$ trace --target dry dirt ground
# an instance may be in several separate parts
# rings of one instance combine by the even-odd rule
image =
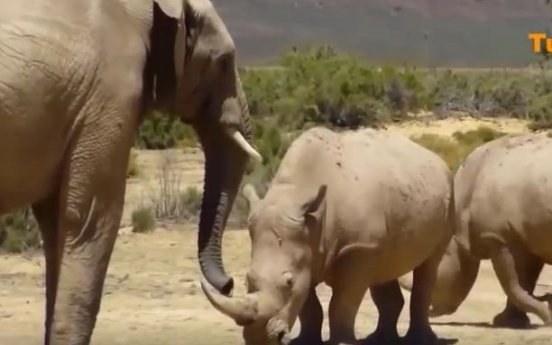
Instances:
[[[122,345],[241,344],[240,331],[234,323],[214,310],[204,297],[199,285],[195,243],[196,237],[194,224],[175,226],[168,229],[161,228],[150,234],[133,234],[125,227],[133,208],[145,200],[155,185],[155,168],[159,161],[159,153],[141,152],[138,159],[142,175],[129,181],[124,223],[114,252],[105,287],[102,306],[92,341],[92,345]],[[40,253],[21,256],[0,256],[0,345],[37,345],[42,343],[44,299],[44,262]],[[552,340],[552,328],[540,328],[523,331],[494,329],[488,325],[493,316],[502,309],[505,299],[489,263],[484,261],[475,287],[465,302],[454,315],[433,319],[434,330],[448,343],[466,344],[549,344]],[[243,292],[243,279],[249,255],[249,239],[246,231],[227,231],[224,240],[224,258],[227,269],[236,278],[238,294]],[[202,156],[200,152],[172,153],[181,169],[182,188],[193,185],[201,188]],[[420,132],[450,133],[459,128],[463,130],[477,127],[482,122],[467,120],[463,121],[442,121],[429,124],[412,124],[388,128],[408,134]],[[364,337],[375,328],[377,313],[368,293],[357,320],[356,329],[358,338]],[[539,280],[538,292],[552,292],[552,271],[548,267]],[[502,121],[489,123],[507,132],[523,131],[523,123]],[[408,305],[406,304],[400,319],[400,331],[405,332],[408,325]],[[318,291],[325,307],[331,294],[328,288],[321,286]],[[533,322],[540,326],[540,321],[532,316]],[[298,332],[298,323],[292,332]],[[409,294],[404,292],[408,304]],[[324,331],[327,338],[326,319]]]

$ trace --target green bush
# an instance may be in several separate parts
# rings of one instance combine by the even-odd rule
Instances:
[[[132,212],[131,219],[132,228],[132,232],[139,233],[145,233],[152,232],[156,226],[155,216],[151,208],[145,207],[140,207]]]
[[[178,146],[178,144],[184,142],[184,143],[193,142],[191,131],[188,125],[184,124],[179,118],[171,116],[158,112],[154,112],[147,116],[141,125],[135,138],[135,146],[142,149],[153,149],[158,150],[172,148]]]
[[[466,146],[470,146],[474,147],[479,146],[485,143],[496,139],[505,135],[505,133],[492,128],[487,126],[479,126],[477,129],[464,132],[457,131],[453,133],[452,137],[460,144]]]
[[[290,130],[299,130],[315,125],[321,124],[342,127],[354,127],[373,123],[390,115],[382,114],[382,110],[388,106],[396,112],[403,112],[409,107],[422,107],[416,93],[410,90],[422,87],[422,83],[416,80],[416,72],[409,70],[405,77],[391,67],[387,73],[392,75],[388,80],[375,68],[362,63],[358,58],[338,53],[329,47],[316,47],[303,51],[286,52],[281,59],[282,70],[247,70],[243,72],[244,85],[252,114],[260,116],[274,116],[278,125]]]
[[[411,137],[412,140],[437,154],[442,158],[452,171],[454,172],[461,163],[463,159],[461,149],[459,144],[452,139],[447,137],[435,134],[424,134]]]
[[[484,143],[494,140],[506,134],[486,126],[480,126],[478,129],[463,132],[457,131],[453,133],[452,138],[445,136],[433,134],[424,134],[410,137],[412,140],[439,155],[444,160],[451,170],[454,173],[471,152],[476,148]]]
[[[541,129],[552,128],[552,92],[551,94],[543,95],[536,98],[532,100],[529,110],[529,116],[532,121],[529,126],[531,130],[537,130]]]
[[[284,52],[278,69],[241,69],[242,79],[252,114],[259,118],[275,118],[280,130],[302,130],[317,124],[333,127],[355,128],[361,126],[379,126],[391,121],[401,121],[422,110],[434,112],[437,117],[442,118],[454,115],[458,112],[473,116],[512,117],[531,120],[535,123],[531,128],[538,129],[552,127],[548,112],[552,85],[547,71],[537,74],[519,70],[473,70],[463,71],[447,69],[433,69],[398,66],[375,66],[349,54],[340,53],[330,47],[322,46]]]
[[[202,193],[195,187],[188,187],[180,196],[180,205],[181,209],[185,212],[185,219],[195,219],[199,214],[201,209],[202,199]]]
[[[30,249],[40,248],[41,244],[40,234],[37,223],[30,208],[28,208],[8,214],[0,216],[0,249],[9,253],[20,253]]]
[[[181,148],[193,148],[198,146],[199,142],[196,134],[191,125],[183,124],[183,127],[181,133],[181,137],[178,141],[177,146]]]

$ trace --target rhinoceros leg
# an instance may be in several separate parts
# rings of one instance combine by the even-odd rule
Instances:
[[[433,255],[413,270],[413,283],[410,304],[410,322],[408,331],[404,339],[406,343],[414,345],[421,344],[427,345],[437,342],[437,337],[433,331],[429,322],[429,311],[439,263],[444,253],[444,245],[435,251]]]
[[[366,345],[371,344],[392,344],[399,343],[400,339],[397,329],[397,322],[404,305],[404,299],[397,279],[389,282],[375,286],[370,289],[372,299],[378,311],[378,323],[375,331],[366,338],[362,343]]]
[[[514,253],[515,268],[518,276],[521,287],[530,294],[532,294],[535,288],[539,276],[545,263],[539,258],[533,255],[524,249],[517,248]],[[523,328],[528,328],[531,326],[529,317],[528,317],[526,312],[521,310],[514,305],[511,298],[507,298],[507,302],[504,310],[493,318],[493,325],[497,327],[512,328],[518,329]]]
[[[500,283],[509,300],[518,309],[527,313],[532,313],[536,315],[542,320],[545,325],[552,325],[552,316],[548,307],[545,303],[541,303],[522,287],[520,278],[516,269],[516,261],[519,261],[518,256],[514,257],[511,249],[504,245],[492,245],[491,255],[491,259],[495,272]]]
[[[357,343],[355,335],[354,327],[356,316],[365,294],[369,286],[368,282],[361,278],[363,274],[359,275],[358,266],[353,264],[348,260],[344,260],[336,267],[332,283],[332,296],[329,305],[328,315],[329,317],[329,327],[330,339],[329,344],[353,344]]]
[[[315,287],[312,287],[299,315],[301,330],[299,336],[290,343],[290,345],[308,345],[306,344],[318,345],[323,344],[322,338],[323,312],[321,304],[316,292]]]

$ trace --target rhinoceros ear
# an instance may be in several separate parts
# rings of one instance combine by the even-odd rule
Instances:
[[[155,0],[155,1],[161,9],[165,15],[175,19],[181,18],[182,16],[184,5],[184,1],[186,0]]]
[[[243,196],[245,197],[248,202],[250,206],[255,207],[260,200],[253,185],[249,184],[246,184],[243,189],[242,192]]]

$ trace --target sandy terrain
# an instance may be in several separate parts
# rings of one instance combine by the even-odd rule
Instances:
[[[213,309],[204,297],[198,283],[195,225],[178,225],[170,229],[157,229],[153,234],[136,234],[121,230],[113,256],[105,287],[102,307],[93,338],[93,345],[121,345],[240,344],[240,330],[233,322]],[[0,345],[26,345],[41,344],[43,335],[44,285],[44,262],[40,253],[21,256],[0,256]],[[454,315],[433,319],[434,329],[446,344],[490,344],[517,345],[522,343],[535,344],[548,344],[552,338],[552,328],[541,327],[532,330],[522,331],[494,329],[489,324],[493,316],[503,308],[505,297],[488,262],[484,262],[475,286],[465,302]],[[227,231],[224,240],[224,258],[227,269],[235,278],[238,286],[236,294],[243,293],[243,279],[249,256],[249,239],[246,231]],[[128,215],[143,200],[147,190],[155,184],[153,175],[159,157],[159,153],[141,152],[138,159],[142,175],[128,182],[127,205],[124,222],[128,222]],[[197,153],[176,153],[177,164],[181,166],[182,188],[192,185],[201,187],[202,171],[202,154]],[[422,131],[450,133],[459,128],[468,129],[477,127],[480,123],[469,121],[443,121],[426,126],[422,124],[389,128],[410,133]],[[357,337],[364,337],[374,329],[378,315],[368,294],[357,319]],[[552,292],[552,271],[548,267],[539,280],[538,292]],[[408,322],[408,305],[405,305],[400,322],[400,332],[405,332]],[[523,130],[519,123],[503,123],[501,129],[510,132]],[[325,307],[332,293],[324,286],[320,286],[319,291]],[[541,324],[537,318],[532,317],[533,323]],[[292,332],[298,332],[298,323]],[[409,294],[404,292],[408,303]]]
[[[451,118],[437,121],[433,120],[427,115],[421,114],[416,117],[419,120],[413,121],[403,122],[399,124],[394,124],[386,127],[388,130],[398,132],[404,135],[409,136],[424,133],[428,133],[442,135],[451,135],[456,131],[465,131],[474,130],[481,126],[487,126],[506,133],[515,133],[524,132],[528,130],[526,122],[515,119],[507,118],[496,118],[476,119],[471,117],[457,118]]]

